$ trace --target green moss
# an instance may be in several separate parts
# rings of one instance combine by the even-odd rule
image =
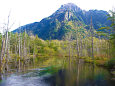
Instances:
[[[85,57],[85,62],[87,62],[92,63],[93,61],[91,57],[87,57],[86,59]]]
[[[95,60],[95,64],[101,66],[105,66],[106,62],[107,61],[101,60]]]
[[[111,71],[113,72],[111,73],[115,75],[115,71]]]

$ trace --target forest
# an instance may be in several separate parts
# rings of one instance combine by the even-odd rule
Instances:
[[[96,65],[101,66],[106,68],[112,72],[112,74],[115,74],[115,12],[113,11],[109,12],[111,13],[109,17],[108,15],[108,19],[111,21],[111,25],[107,27],[102,27],[97,30],[94,29],[92,22],[92,18],[91,16],[90,23],[90,28],[88,29],[83,28],[86,27],[79,21],[71,21],[67,24],[70,24],[72,27],[73,32],[70,31],[64,35],[62,40],[44,40],[38,37],[38,35],[34,35],[30,33],[28,34],[26,31],[26,30],[22,33],[14,33],[9,31],[10,27],[9,26],[9,18],[7,24],[3,27],[4,31],[4,32],[0,34],[0,75],[8,73],[10,73],[13,71],[10,69],[16,69],[19,71],[24,70],[24,67],[27,67],[33,65],[38,65],[41,67],[64,64],[66,64],[73,65],[71,64],[78,61],[76,60],[80,60],[83,59],[85,63],[90,63],[90,64],[95,66]]]
[[[80,59],[80,58],[85,59],[86,62],[90,62],[94,63],[98,65],[108,66],[110,68],[114,68],[115,66],[115,59],[114,55],[115,45],[114,46],[115,40],[115,33],[114,35],[115,27],[115,13],[111,11],[111,16],[108,17],[108,19],[112,22],[110,27],[103,27],[96,31],[93,27],[92,22],[92,17],[91,20],[90,29],[88,30],[84,30],[84,26],[83,25],[82,26],[80,21],[75,21],[73,27],[74,33],[71,32],[67,33],[66,34],[63,38],[63,40],[44,40],[40,39],[37,35],[27,34],[26,31],[26,29],[24,33],[15,33],[9,32],[9,28],[8,24],[4,27],[7,27],[6,31],[2,34],[0,34],[0,49],[1,54],[0,59],[2,72],[8,71],[11,68],[7,65],[15,63],[15,65],[18,69],[20,66],[20,62],[24,62],[25,65],[26,63],[26,62],[39,60],[52,59],[51,57],[54,56],[61,56],[62,59],[68,59],[68,60],[70,63],[73,58],[73,60]],[[71,25],[71,22],[70,23]]]

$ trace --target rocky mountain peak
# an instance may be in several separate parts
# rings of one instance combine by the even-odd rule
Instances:
[[[75,11],[80,11],[81,9],[79,7],[72,3],[68,3],[63,5],[62,5],[60,9],[62,9],[69,10],[74,12]]]
[[[74,26],[75,21],[80,21],[83,25],[87,26],[83,29],[85,30],[89,29],[91,16],[93,21],[92,21],[94,29],[96,30],[101,27],[105,26],[109,26],[110,25],[110,21],[107,20],[107,14],[109,14],[105,11],[99,10],[93,10],[85,11],[79,8],[79,7],[72,3],[70,3],[62,5],[59,9],[50,16],[41,20],[40,22],[30,24],[23,26],[22,27],[15,30],[12,32],[20,32],[20,28],[23,33],[26,28],[27,33],[31,32],[35,35],[39,35],[37,36],[39,37],[46,40],[51,38],[52,39],[62,39],[65,34],[71,31],[73,31],[74,34],[73,28],[73,24]]]
[[[74,15],[74,13],[82,11],[79,7],[72,3],[68,3],[63,5],[55,12],[55,13],[50,16],[50,18],[56,18],[60,21],[61,19],[61,21],[68,20]]]

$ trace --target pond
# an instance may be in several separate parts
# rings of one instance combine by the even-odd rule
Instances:
[[[88,63],[84,63],[80,62],[82,63],[73,63],[59,66],[55,66],[41,67],[43,68],[38,67],[38,68],[36,67],[32,68],[32,67],[24,71],[18,72],[14,72],[7,74],[1,76],[0,86],[115,86],[115,81],[111,79],[114,77],[112,76],[108,70],[102,67],[92,66],[93,65]]]

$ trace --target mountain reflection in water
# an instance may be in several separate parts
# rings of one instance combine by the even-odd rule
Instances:
[[[111,80],[112,75],[109,72],[109,71],[101,67],[96,67],[98,66],[93,67],[91,64],[87,64],[83,63],[79,64],[74,63],[74,64],[63,66],[65,67],[54,67],[56,66],[47,67],[39,69],[39,68],[28,70],[24,71],[26,72],[14,73],[7,76],[2,76],[1,78],[2,80],[0,82],[0,86],[115,86],[115,82]]]

